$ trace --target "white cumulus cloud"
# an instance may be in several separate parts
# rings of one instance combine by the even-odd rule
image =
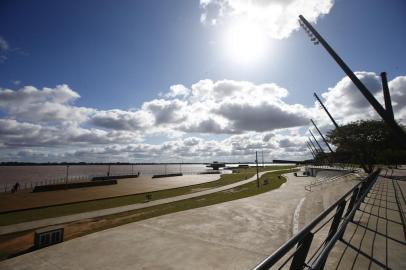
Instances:
[[[310,118],[314,119],[324,134],[332,128],[329,120],[324,112],[314,104],[308,106],[286,102],[288,90],[274,83],[258,84],[245,81],[203,79],[189,86],[185,86],[177,84],[171,87],[158,98],[146,101],[138,108],[103,110],[99,108],[81,107],[75,105],[75,101],[81,98],[79,94],[66,85],[40,89],[28,85],[17,90],[0,89],[0,160],[60,161],[64,160],[81,161],[177,161],[181,158],[190,161],[224,160],[231,161],[252,161],[256,151],[263,150],[268,161],[273,158],[297,160],[311,157],[305,145]],[[345,77],[320,94],[323,101],[340,125],[355,120],[380,118],[349,79]],[[399,76],[388,81],[396,120],[406,125],[406,76]],[[371,91],[379,102],[383,103],[380,76],[372,72],[355,72],[359,78]],[[154,135],[159,137],[158,143]]]
[[[201,22],[208,24],[216,24],[221,20],[236,19],[246,21],[264,29],[271,38],[281,39],[289,37],[292,32],[299,28],[298,17],[301,13],[309,21],[314,23],[322,16],[329,13],[333,5],[333,0],[201,0],[200,5],[203,10],[201,17]]]

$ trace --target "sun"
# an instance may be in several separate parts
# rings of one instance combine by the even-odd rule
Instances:
[[[237,23],[233,23],[225,32],[223,42],[225,51],[228,56],[233,62],[243,64],[251,64],[257,62],[265,57],[268,47],[268,41],[264,32],[261,28],[254,24],[246,22],[241,22]]]

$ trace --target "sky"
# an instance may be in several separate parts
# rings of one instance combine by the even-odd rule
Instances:
[[[349,79],[321,46],[313,44],[297,22],[298,14],[304,15],[347,63],[376,97],[382,103],[380,72],[387,71],[396,120],[406,124],[406,61],[406,16],[406,2],[401,0],[335,0],[275,0],[125,1],[19,1],[1,0],[0,5],[0,161],[34,161],[167,162],[254,161],[256,151],[263,151],[266,160],[279,159],[306,159],[311,157],[306,147],[310,119],[314,119],[324,133],[333,128],[325,114],[315,103],[312,93],[317,92],[340,124],[378,117]]]

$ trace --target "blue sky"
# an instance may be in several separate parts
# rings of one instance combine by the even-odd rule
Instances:
[[[217,16],[215,25],[202,21],[201,16],[216,6],[204,7],[204,1],[103,1],[42,1],[0,1],[0,37],[8,46],[3,46],[0,67],[0,89],[17,92],[26,86],[33,86],[39,91],[45,87],[54,89],[58,85],[65,84],[81,97],[72,97],[64,106],[102,111],[117,110],[137,112],[146,102],[162,99],[171,86],[180,84],[188,88],[202,80],[208,79],[214,82],[226,79],[237,82],[246,81],[256,85],[271,83],[288,90],[288,95],[280,96],[287,105],[299,104],[310,111],[314,105],[312,91],[323,93],[344,78],[344,74],[322,47],[313,45],[303,31],[292,30],[287,37],[280,39],[265,33],[267,45],[264,55],[253,63],[234,63],[227,54],[228,48],[224,48],[222,41],[227,31],[229,17],[237,21],[241,15]],[[354,71],[373,72],[377,74],[386,70],[390,80],[404,76],[406,69],[406,30],[406,1],[362,0],[358,1],[338,0],[333,2],[322,0],[331,4],[326,14],[317,16],[316,28],[330,43]],[[137,139],[133,141],[123,140],[117,147],[133,146],[135,150],[145,143],[154,148],[161,144],[159,155],[163,144],[193,137],[207,141],[229,139],[233,136],[261,136],[274,130],[287,136],[302,136],[304,131],[281,130],[278,125],[265,131],[260,128],[234,128],[231,132],[216,131],[192,132],[191,124],[187,127],[169,127],[169,123],[188,121],[180,116],[162,124],[162,129],[152,134],[138,134],[142,125],[137,126]],[[104,158],[108,147],[116,147],[117,142],[101,143],[81,141],[79,147],[69,140],[62,144],[50,143],[13,143],[9,136],[4,135],[1,140],[3,146],[0,150],[5,156],[2,160],[18,159],[18,153],[29,154],[21,159],[31,158],[64,160],[74,158],[77,149],[103,149],[103,154],[88,159]],[[3,120],[12,121],[16,125],[30,124],[50,128],[66,127],[67,117],[47,121],[25,117],[9,108],[10,103],[0,107]],[[97,126],[94,121],[83,121],[75,125],[91,131],[99,128],[101,132],[111,132],[114,126]],[[281,155],[300,158],[303,148],[298,146],[292,153],[280,152]],[[300,125],[294,122],[287,127],[300,129]],[[116,159],[132,158],[130,152]],[[238,10],[230,1],[228,8]],[[158,127],[157,117],[153,115],[155,123],[154,127]],[[231,149],[225,157],[234,156]],[[236,121],[224,113],[221,116]],[[56,150],[58,156],[49,155]],[[402,116],[403,105],[398,112]],[[212,157],[201,156],[198,160]],[[241,153],[241,159],[247,158]]]

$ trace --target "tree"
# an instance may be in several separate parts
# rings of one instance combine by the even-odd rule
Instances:
[[[364,170],[369,173],[372,171],[375,164],[396,164],[405,162],[406,158],[406,152],[402,150],[386,125],[383,121],[373,120],[369,120],[367,121],[356,121],[342,126],[338,129],[331,130],[327,135],[327,140],[338,148],[336,150],[337,157],[345,158],[347,162],[363,163]]]

